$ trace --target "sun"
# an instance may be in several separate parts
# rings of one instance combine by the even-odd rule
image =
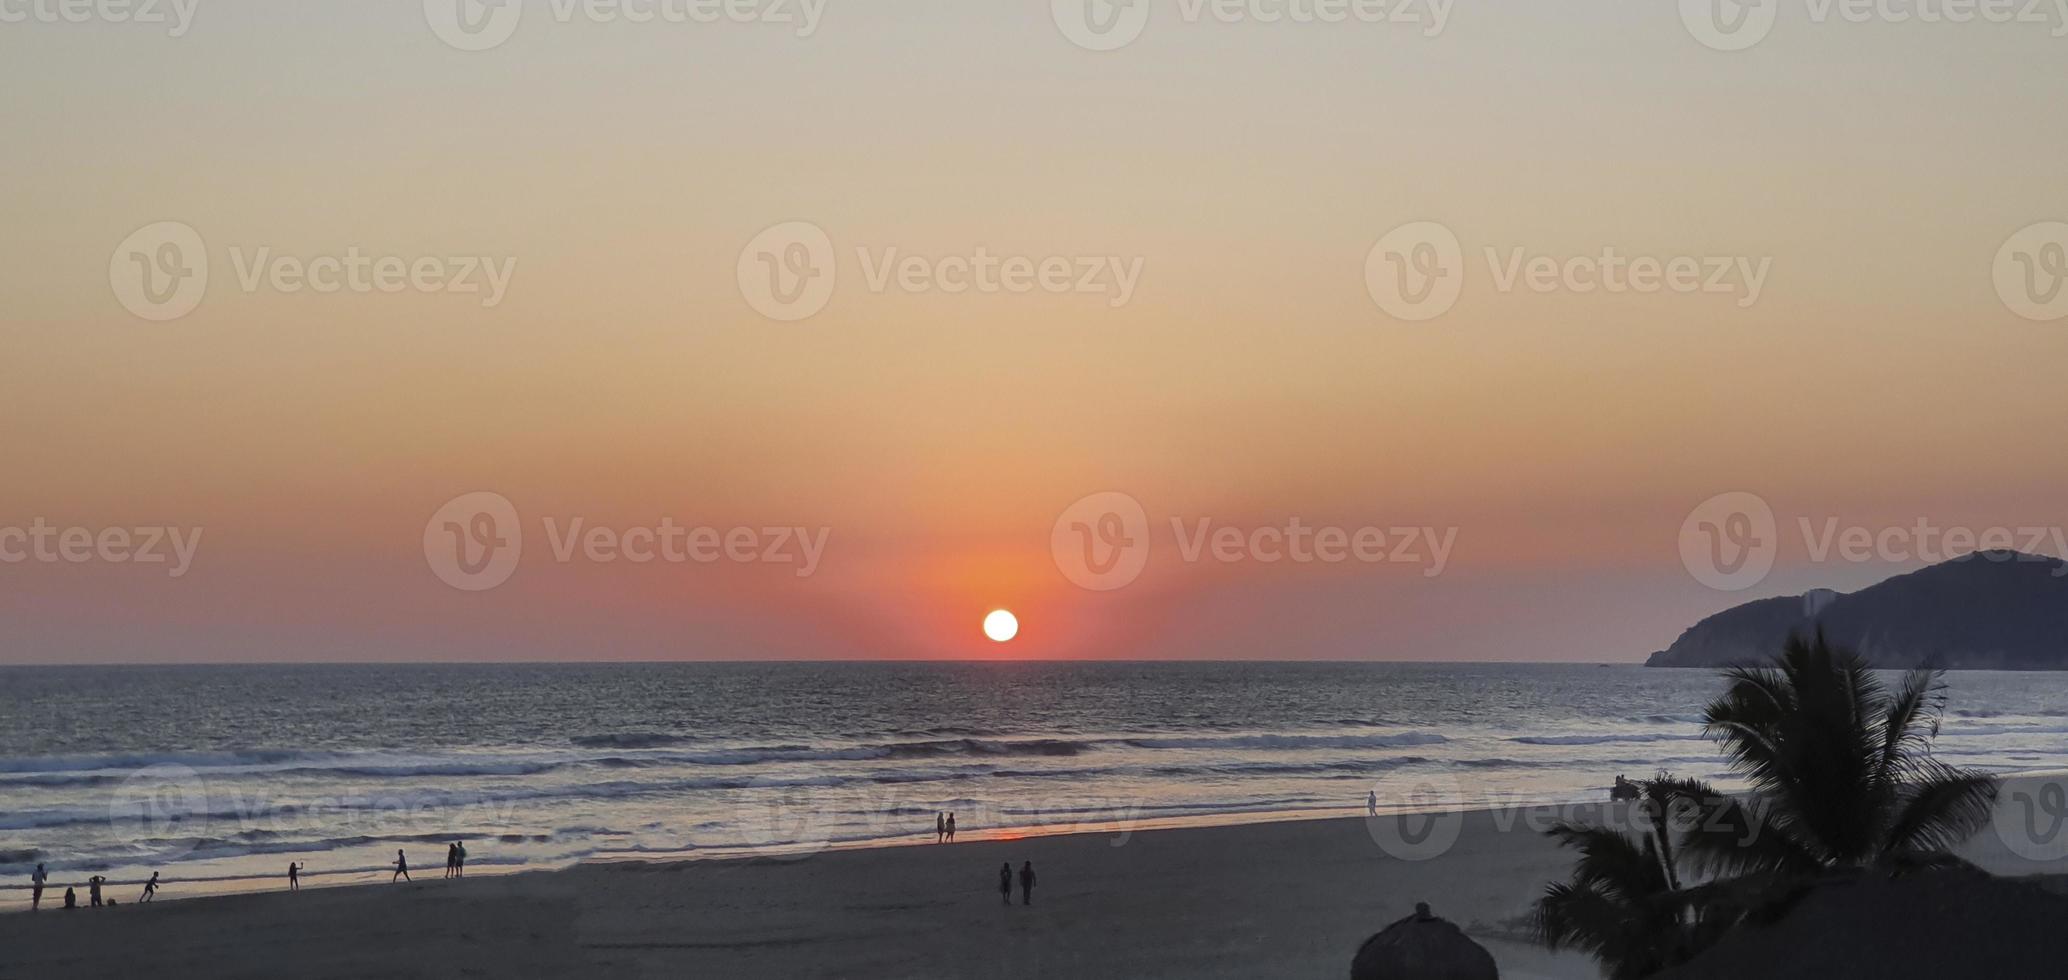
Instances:
[[[999,643],[1005,643],[1014,639],[1019,631],[1019,622],[1015,615],[1007,610],[999,609],[989,613],[984,620],[983,629],[988,638]]]

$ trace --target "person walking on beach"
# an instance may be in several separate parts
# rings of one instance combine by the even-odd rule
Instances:
[[[1375,789],[1368,794],[1367,804],[1368,816],[1378,816],[1378,798]]]
[[[953,843],[956,835],[956,816],[952,812],[948,814],[945,827],[946,837],[947,841]]]
[[[1019,873],[1019,878],[1023,899],[1022,906],[1031,905],[1031,894],[1036,882],[1036,874],[1030,861],[1024,863]]]
[[[47,879],[47,873],[43,864],[39,863],[32,873],[32,911],[40,910],[40,901]]]
[[[391,883],[400,880],[409,880],[408,868],[404,852],[398,848],[398,856],[395,866],[396,870],[391,877]]]
[[[937,812],[936,817],[936,824],[937,844],[945,842],[947,833],[946,826],[946,817],[945,813]]]
[[[299,873],[301,865],[297,863],[291,863],[288,872],[288,876],[291,892],[295,892],[299,890]]]
[[[103,903],[101,889],[106,880],[103,876],[96,875],[89,878],[89,899],[91,907],[101,907]]]
[[[999,886],[1004,905],[1010,906],[1010,902],[1013,884],[1013,872],[1009,862],[1005,862],[1001,867],[999,874]]]
[[[463,842],[455,842],[455,877],[464,877],[464,867],[467,857],[467,853]]]
[[[455,876],[457,860],[457,844],[449,844],[448,848],[443,877],[449,879]]]
[[[160,873],[154,871],[150,879],[146,884],[142,895],[138,903],[147,903],[154,900],[158,887]]]

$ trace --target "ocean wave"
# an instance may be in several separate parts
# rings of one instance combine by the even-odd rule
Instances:
[[[1973,737],[2015,735],[2051,735],[2068,734],[2068,727],[2040,725],[1955,725],[1943,727],[1939,733],[1943,736],[1968,736]]]
[[[1676,741],[1701,741],[1707,736],[1697,734],[1634,733],[1626,734],[1577,736],[1524,736],[1510,738],[1506,741],[1522,744],[1542,746],[1579,746],[1624,743],[1650,743]]]
[[[114,770],[138,771],[164,767],[196,769],[263,766],[299,761],[315,761],[350,757],[342,753],[287,750],[237,750],[205,752],[123,753],[91,755],[61,755],[0,758],[0,774],[87,773]]]
[[[1410,732],[1390,735],[1348,736],[1255,735],[1225,737],[1132,738],[1121,740],[1128,746],[1146,749],[1252,749],[1259,750],[1366,749],[1418,747],[1449,743],[1448,737],[1432,733]]]
[[[693,742],[694,738],[687,736],[653,733],[624,733],[620,734],[603,734],[576,736],[570,739],[570,743],[578,747],[630,749],[656,748]]]

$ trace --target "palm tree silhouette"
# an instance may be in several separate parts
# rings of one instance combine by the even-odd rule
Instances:
[[[1911,670],[1892,691],[1856,652],[1831,646],[1821,632],[1813,638],[1793,637],[1772,666],[1728,669],[1728,690],[1706,710],[1706,732],[1719,743],[1752,789],[1752,806],[1729,806],[1716,816],[1730,832],[1699,835],[1687,841],[1692,857],[1707,870],[1720,875],[1756,874],[1811,875],[1836,869],[1899,869],[1964,864],[1948,852],[1988,823],[1999,781],[1981,771],[1950,766],[1930,756],[1946,701],[1942,671]]]
[[[1946,702],[1942,672],[1911,671],[1891,690],[1855,651],[1834,647],[1821,635],[1792,638],[1771,665],[1726,670],[1727,691],[1706,709],[1705,732],[1719,743],[1752,792],[1743,800],[1723,796],[1699,781],[1660,776],[1643,782],[1633,810],[1643,825],[1636,836],[1606,828],[1561,823],[1548,833],[1581,854],[1569,882],[1551,884],[1534,908],[1534,930],[1547,947],[1581,949],[1595,956],[1610,980],[1641,977],[1690,958],[1750,915],[1768,912],[1814,880],[1840,874],[1964,865],[1949,852],[1988,822],[1999,785],[1994,776],[1941,763],[1930,755]],[[1680,871],[1683,861],[1699,874],[1698,884],[1685,887]]]

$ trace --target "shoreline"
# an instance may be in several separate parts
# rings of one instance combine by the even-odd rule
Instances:
[[[276,976],[285,955],[304,976],[447,976],[471,970],[498,976],[611,975],[777,975],[803,977],[1102,976],[1213,978],[1341,974],[1361,941],[1426,902],[1494,954],[1507,980],[1592,980],[1599,972],[1585,955],[1549,952],[1528,940],[1526,915],[1547,884],[1567,878],[1576,856],[1539,831],[1558,818],[1616,825],[1630,805],[1590,802],[1471,810],[1438,807],[1384,814],[1046,834],[972,834],[954,844],[828,848],[806,854],[636,858],[397,884],[360,881],[269,892],[195,895],[89,913],[0,916],[0,945],[23,975],[53,971],[94,975],[126,973],[141,956],[162,976]],[[2015,877],[2068,873],[2068,841],[2050,842],[2043,853],[1998,822],[1959,851],[1991,873]],[[1041,873],[1036,903],[1000,902],[998,868],[1026,862]],[[2044,777],[2014,777],[1999,804],[2014,817]]]
[[[494,863],[491,857],[469,866],[469,879],[559,874],[587,868],[700,865],[766,861],[799,862],[823,855],[958,846],[1037,839],[1114,838],[1118,847],[1135,834],[1326,823],[1368,819],[1364,807],[1346,806],[1297,810],[1269,810],[1148,817],[1002,828],[964,829],[955,843],[937,846],[929,829],[907,835],[856,840],[642,852],[609,852],[562,863]],[[1432,816],[1477,820],[1541,830],[1553,813],[1597,819],[1619,808],[1602,791],[1590,799],[1520,799],[1494,804],[1482,800],[1464,804],[1380,804],[1379,817]],[[223,876],[187,879],[165,875],[153,904],[288,893],[285,874]],[[303,891],[370,888],[444,881],[442,865],[413,866],[414,882],[391,883],[392,866],[302,871]],[[0,883],[0,915],[29,912],[30,884]],[[2068,767],[2001,773],[2006,800],[2014,787],[2027,782],[2068,778]],[[54,876],[45,891],[45,908],[69,886],[79,889],[83,905],[86,880],[60,881]],[[145,878],[110,880],[103,888],[142,889]]]

